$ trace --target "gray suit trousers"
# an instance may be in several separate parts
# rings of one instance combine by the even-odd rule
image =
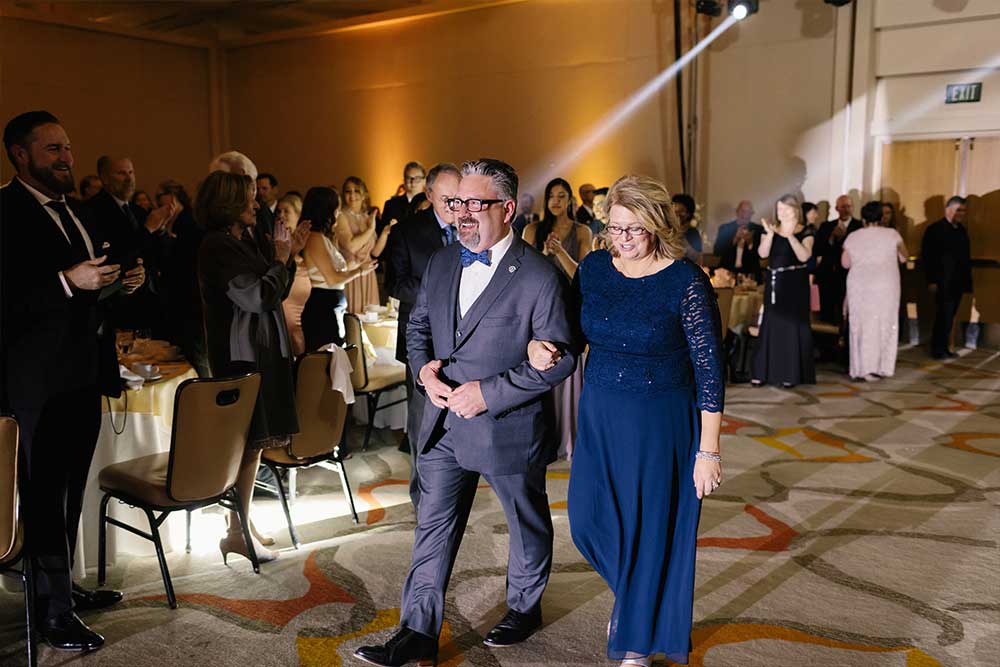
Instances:
[[[462,445],[452,442],[446,432],[441,440],[419,456],[417,465],[420,495],[411,567],[403,588],[401,611],[401,626],[431,636],[439,636],[443,620],[445,594],[476,492],[480,473],[459,467],[453,449]],[[552,568],[553,528],[545,486],[545,467],[536,467],[524,473],[505,475],[483,475],[498,497],[505,513],[509,531],[507,602],[510,608],[526,614],[539,604]]]

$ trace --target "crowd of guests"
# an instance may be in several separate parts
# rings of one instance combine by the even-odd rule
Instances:
[[[0,406],[19,418],[29,553],[37,566],[36,609],[46,641],[58,649],[91,650],[104,643],[74,612],[114,605],[122,593],[84,590],[71,581],[75,533],[100,421],[100,396],[121,394],[114,339],[116,329],[143,329],[177,344],[200,376],[217,378],[258,371],[262,382],[236,484],[242,512],[230,511],[220,553],[274,561],[273,539],[245,528],[262,450],[286,446],[298,430],[291,362],[302,352],[344,343],[344,315],[392,297],[399,301],[399,360],[407,364],[412,499],[417,518],[413,563],[403,594],[400,632],[386,644],[359,648],[357,656],[379,665],[435,658],[447,584],[480,474],[498,495],[512,529],[507,614],[485,637],[488,647],[524,642],[541,624],[540,600],[551,568],[553,530],[544,488],[545,468],[559,453],[574,460],[568,504],[574,543],[614,591],[616,601],[608,631],[608,657],[645,666],[656,651],[684,664],[689,651],[699,502],[723,483],[719,439],[725,382],[721,320],[693,198],[646,177],[624,176],[607,189],[584,183],[577,191],[562,177],[546,184],[539,216],[511,166],[497,160],[405,165],[400,190],[379,210],[362,178],[282,194],[278,179],[236,151],[213,159],[193,199],[177,181],[164,181],[152,197],[136,191],[135,165],[125,156],[103,156],[74,199],[73,157],[67,133],[54,115],[40,111],[21,114],[4,127],[4,147],[18,175],[0,191],[3,271]],[[755,223],[752,203],[739,202],[734,220],[721,226],[713,248],[721,270],[764,284],[764,303],[753,367],[753,383],[789,386],[815,382],[811,312],[849,330],[851,376],[872,379],[893,374],[898,331],[899,269],[907,254],[889,206],[871,201],[855,221],[850,197],[837,198],[837,218],[817,225],[818,208],[790,194],[777,199],[773,218]],[[964,199],[955,196],[926,234],[922,258],[939,307],[931,351],[948,356],[947,337],[961,294],[971,288]]]

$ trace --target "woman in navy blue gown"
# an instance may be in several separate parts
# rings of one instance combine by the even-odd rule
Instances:
[[[616,599],[609,624],[608,656],[627,665],[648,665],[653,654],[662,653],[675,662],[686,664],[690,647],[697,530],[701,498],[718,488],[722,478],[719,438],[724,392],[720,347],[720,319],[714,290],[703,271],[685,258],[684,231],[672,209],[670,195],[662,184],[645,177],[625,176],[613,185],[606,200],[610,218],[605,233],[611,250],[594,251],[581,263],[574,281],[580,301],[580,324],[590,349],[581,398],[578,431],[568,494],[569,521],[575,545],[610,587]],[[554,345],[535,341],[528,347],[533,365],[545,371],[558,355]]]

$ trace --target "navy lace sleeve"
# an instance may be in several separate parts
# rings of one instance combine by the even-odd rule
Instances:
[[[688,344],[694,376],[698,408],[710,412],[722,412],[724,404],[724,384],[721,337],[721,323],[716,294],[704,272],[698,271],[689,284],[682,299],[680,313],[682,327]]]

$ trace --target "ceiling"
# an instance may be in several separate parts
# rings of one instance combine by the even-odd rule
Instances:
[[[356,18],[383,12],[409,9],[426,4],[430,0],[226,0],[148,1],[122,0],[55,2],[16,1],[3,2],[4,6],[57,21],[96,22],[113,28],[154,32],[175,37],[214,41],[227,41],[313,26],[331,21]]]

